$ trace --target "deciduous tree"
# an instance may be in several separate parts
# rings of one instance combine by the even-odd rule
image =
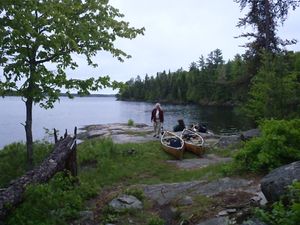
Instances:
[[[99,51],[107,51],[122,61],[130,56],[113,44],[118,37],[132,39],[139,34],[143,34],[144,28],[138,29],[129,26],[129,23],[121,19],[124,15],[117,9],[108,4],[109,0],[1,0],[0,5],[0,65],[3,69],[3,73],[0,77],[0,91],[3,96],[10,91],[15,91],[22,97],[26,105],[26,120],[25,124],[28,158],[29,165],[32,165],[32,146],[33,142],[32,131],[32,107],[35,102],[46,108],[51,107],[58,98],[63,87],[70,96],[70,90],[77,90],[81,94],[88,94],[91,89],[93,91],[112,84],[107,76],[83,80],[67,78],[66,68],[76,69],[78,65],[74,59],[76,54],[85,56],[89,66],[98,66],[92,59]],[[49,64],[55,66],[55,70],[49,70]]]

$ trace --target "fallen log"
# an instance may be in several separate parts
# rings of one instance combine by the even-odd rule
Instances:
[[[67,136],[64,139],[60,140],[55,144],[53,152],[43,161],[41,165],[30,171],[21,177],[11,182],[7,188],[0,190],[0,221],[5,218],[8,213],[19,204],[23,201],[23,195],[25,191],[27,186],[33,184],[45,183],[56,174],[56,173],[65,169],[72,169],[71,174],[75,176],[77,175],[76,154],[76,133],[75,137]]]

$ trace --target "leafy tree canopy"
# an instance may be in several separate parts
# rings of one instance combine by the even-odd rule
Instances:
[[[72,79],[68,79],[64,69],[68,68],[75,69],[78,65],[74,59],[75,54],[85,55],[88,65],[96,67],[98,65],[92,60],[98,51],[107,51],[116,57],[121,61],[131,56],[114,46],[114,42],[118,37],[123,38],[133,39],[139,34],[143,34],[144,29],[137,29],[129,26],[129,23],[119,19],[124,16],[119,10],[109,5],[107,0],[1,0],[0,5],[0,64],[3,68],[3,74],[0,78],[0,94],[4,95],[8,91],[16,91],[26,99],[32,99],[35,103],[42,102],[43,107],[51,107],[58,98],[61,88],[68,90],[78,90],[80,94],[86,94],[91,90],[95,90],[110,85],[109,77],[105,77],[91,78],[86,80]],[[47,67],[47,63],[55,65],[56,70],[52,71]]]
[[[76,54],[85,56],[89,66],[98,66],[93,60],[98,51],[107,51],[122,61],[130,56],[113,44],[117,38],[124,38],[133,39],[139,34],[143,34],[144,28],[138,29],[129,26],[128,22],[121,20],[124,15],[117,9],[108,4],[108,0],[1,0],[0,5],[0,65],[3,69],[3,73],[0,77],[0,95],[4,96],[8,92],[14,91],[23,98],[26,105],[26,121],[25,126],[28,164],[31,168],[33,164],[32,110],[33,103],[39,103],[43,108],[53,107],[53,103],[57,100],[62,89],[66,90],[71,98],[70,90],[78,90],[79,94],[87,94],[100,88],[113,85],[110,81],[108,76],[83,80],[67,78],[66,68],[76,69],[78,66],[74,58]],[[47,64],[55,65],[56,70],[52,71]]]

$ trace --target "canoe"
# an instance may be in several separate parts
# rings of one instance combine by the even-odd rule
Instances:
[[[203,138],[199,133],[189,129],[184,129],[181,134],[181,138],[184,140],[185,145],[185,149],[199,156],[201,156],[204,154],[205,150],[204,144],[204,140]]]
[[[180,137],[174,133],[168,131],[164,131],[164,132],[161,137],[161,145],[164,151],[172,155],[176,158],[180,160],[182,159],[184,151],[184,142],[181,137]]]

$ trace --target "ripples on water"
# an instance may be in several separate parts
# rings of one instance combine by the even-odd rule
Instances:
[[[72,132],[75,126],[80,127],[92,124],[119,123],[126,123],[130,119],[137,123],[144,123],[151,125],[150,119],[152,109],[155,104],[142,102],[134,102],[118,101],[113,97],[85,97],[70,99],[66,97],[62,97],[60,102],[56,103],[54,108],[46,110],[34,105],[33,110],[33,130],[34,140],[46,138],[45,129],[51,129],[55,128],[60,130],[62,134],[66,128]],[[176,125],[178,119],[184,119],[186,126],[196,122],[200,122],[206,124],[209,129],[217,133],[224,132],[235,132],[239,130],[245,130],[251,127],[249,123],[243,117],[236,114],[232,108],[226,107],[207,107],[191,105],[184,105],[162,104],[162,107],[165,113],[165,119],[164,128],[170,130]],[[20,124],[25,122],[25,105],[19,97],[8,97],[0,99],[0,148],[9,143],[25,140],[25,132],[24,127]]]

